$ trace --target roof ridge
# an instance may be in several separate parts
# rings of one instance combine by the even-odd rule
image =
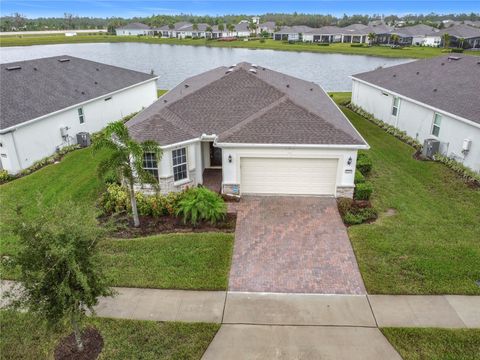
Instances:
[[[288,96],[285,93],[282,97],[271,103],[250,116],[246,118],[232,127],[220,134],[217,135],[227,137],[232,135],[236,132],[240,130],[246,125],[251,122],[260,117],[268,111],[276,107],[287,100],[289,100]]]

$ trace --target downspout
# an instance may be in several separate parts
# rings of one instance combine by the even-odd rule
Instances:
[[[19,166],[19,171],[23,169],[22,163],[20,158],[19,155],[18,149],[15,138],[14,133],[16,130],[16,128],[15,128],[5,132],[0,133],[3,135],[9,134],[11,134],[13,144],[15,153],[15,156],[17,160],[17,162]]]

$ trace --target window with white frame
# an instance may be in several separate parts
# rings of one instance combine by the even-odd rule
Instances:
[[[180,148],[172,151],[172,159],[173,167],[174,181],[180,181],[188,178],[187,159],[186,148],[184,147],[185,148]]]
[[[83,124],[85,119],[84,118],[83,108],[79,108],[77,109],[78,113],[78,116],[80,124]]]
[[[392,110],[392,114],[393,116],[397,116],[398,115],[400,100],[398,97],[394,97],[393,100]]]
[[[158,180],[158,172],[157,157],[155,153],[151,152],[146,152],[145,154],[144,152],[143,162],[143,166],[144,170],[145,170],[151,174]]]
[[[435,112],[434,119],[432,130],[432,134],[438,137],[439,135],[441,124],[442,117],[440,114],[436,113]]]

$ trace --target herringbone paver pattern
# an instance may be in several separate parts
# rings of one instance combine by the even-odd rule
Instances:
[[[365,289],[347,233],[338,212],[335,199],[322,197],[244,197],[238,205],[233,262],[230,275],[229,290],[238,291],[309,293],[342,294],[365,294]]]

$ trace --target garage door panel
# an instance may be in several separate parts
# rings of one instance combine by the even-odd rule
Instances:
[[[274,158],[241,158],[241,192],[244,194],[265,194],[320,195],[335,195],[338,159]]]

